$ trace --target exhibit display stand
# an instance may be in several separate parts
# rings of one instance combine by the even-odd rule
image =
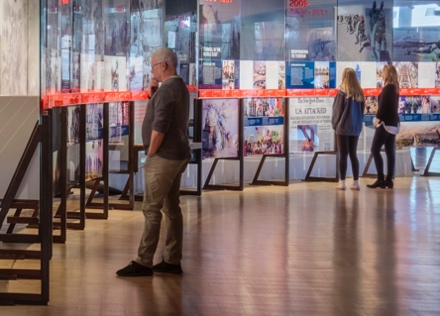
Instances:
[[[99,212],[86,211],[86,217],[96,219],[108,219],[109,201],[108,164],[109,160],[108,156],[109,142],[108,107],[108,102],[100,104],[86,104],[86,156],[81,158],[86,160],[84,165],[86,166],[84,171],[86,176],[86,183],[81,185],[86,186],[89,181],[91,190],[85,205],[86,208],[100,210]],[[98,202],[94,201],[95,196],[102,183],[102,201]]]
[[[40,282],[39,293],[7,292],[0,292],[0,304],[47,304],[49,300],[49,264],[52,254],[52,179],[48,177],[41,177],[39,200],[21,200],[16,198],[23,183],[37,148],[41,147],[42,156],[41,163],[41,173],[52,174],[52,151],[51,142],[52,136],[50,116],[43,113],[41,125],[37,122],[19,162],[4,197],[1,201],[0,220],[0,228],[5,222],[10,224],[6,234],[1,234],[0,239],[3,243],[7,243],[12,247],[8,249],[0,249],[0,260],[22,260],[39,261],[39,269],[29,269],[1,268],[0,274],[4,280],[18,280],[24,282],[28,280],[36,280]],[[15,224],[26,224],[33,225],[37,230],[37,234],[25,233],[14,233]],[[20,216],[23,209],[31,209],[35,212],[31,216]],[[34,245],[38,250],[31,250],[21,245]],[[7,216],[10,209],[16,209],[14,216]]]
[[[133,121],[133,102],[125,101],[89,103],[65,106],[53,109],[61,111],[60,144],[58,153],[60,202],[56,216],[61,218],[67,214],[67,219],[72,220],[67,223],[67,228],[84,229],[85,225],[85,219],[108,219],[108,210],[112,208],[133,210],[134,204],[134,192],[133,188],[134,168]],[[109,177],[111,173],[128,177],[125,186],[119,200],[128,200],[128,203],[109,203]],[[72,189],[78,189],[80,198],[79,209],[66,211],[66,205]],[[112,116],[110,124],[109,109],[112,109]],[[87,197],[86,188],[90,189]]]
[[[335,148],[333,151],[319,151],[315,152],[312,160],[307,171],[304,181],[324,181],[335,182],[339,181],[339,169],[338,164],[339,158],[336,139],[336,135],[334,132],[335,142],[334,140]],[[327,155],[334,156],[335,158],[335,173],[336,173],[334,177],[329,177],[313,176],[311,175],[315,166],[315,164],[319,156],[320,155]]]
[[[127,179],[126,183],[120,195],[119,199],[120,201],[127,200],[129,203],[110,203],[110,207],[119,209],[132,210],[134,209],[135,194],[134,189],[134,178],[138,163],[138,152],[135,147],[134,142],[134,128],[135,124],[134,115],[134,101],[124,102],[114,105],[115,110],[112,111],[113,113],[110,125],[110,136],[111,142],[109,146],[112,158],[112,168],[109,168],[109,173],[117,175],[126,175]]]
[[[289,110],[285,105],[287,101],[283,98],[245,98],[244,115],[244,146],[245,156],[257,155],[261,155],[261,159],[259,163],[252,181],[250,185],[280,185],[287,186],[289,183],[289,168],[290,164],[288,124]],[[284,161],[284,170],[282,180],[270,179],[261,179],[260,176],[262,171],[265,167],[266,160]],[[272,163],[269,168],[274,168],[279,164],[275,163],[275,167]]]
[[[243,138],[242,134],[243,128],[243,113],[241,103],[239,99],[229,99],[200,99],[198,105],[198,110],[201,114],[201,133],[202,159],[212,160],[212,164],[205,180],[203,189],[216,189],[243,190],[244,186],[243,173],[244,168],[243,161]],[[238,184],[216,183],[211,183],[215,171],[219,161],[225,162],[235,162],[238,166]]]
[[[336,136],[331,124],[333,96],[313,96],[313,92],[303,92],[306,96],[296,97],[292,97],[288,99],[289,116],[289,145],[290,153],[294,155],[303,155],[314,154],[303,179],[305,181],[339,181],[338,166],[338,156]],[[319,168],[326,170],[322,173],[331,174],[326,176],[322,175],[312,175],[320,157],[323,162],[319,163]],[[328,157],[334,157],[334,169],[328,166],[333,158]]]
[[[431,153],[429,157],[428,162],[424,171],[423,176],[440,176],[440,172],[436,172],[430,171],[432,162],[434,158],[436,153],[439,148],[438,146],[434,147],[433,146]]]

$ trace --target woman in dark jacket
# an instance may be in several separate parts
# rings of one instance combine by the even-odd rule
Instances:
[[[360,189],[358,178],[359,178],[359,162],[357,156],[357,147],[360,134],[362,130],[363,118],[365,106],[365,100],[363,92],[356,75],[355,71],[351,68],[345,68],[342,74],[342,82],[333,104],[332,117],[332,128],[336,131],[339,156],[340,181],[336,189],[345,190],[346,187],[347,155],[351,162],[354,180],[350,188],[356,191]]]
[[[374,120],[375,132],[371,148],[377,171],[377,179],[374,183],[366,186],[372,188],[393,188],[393,180],[395,167],[396,135],[398,133],[400,122],[398,114],[399,98],[399,90],[398,75],[394,66],[390,65],[386,65],[383,70],[384,86],[378,98],[379,102],[377,114]],[[387,159],[387,172],[386,179],[384,173],[383,160],[380,152],[383,145],[385,145],[385,151]]]

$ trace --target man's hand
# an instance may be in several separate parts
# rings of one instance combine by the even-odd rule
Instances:
[[[157,90],[159,86],[159,84],[158,80],[154,77],[153,77],[150,82],[149,85],[149,96],[152,97]]]

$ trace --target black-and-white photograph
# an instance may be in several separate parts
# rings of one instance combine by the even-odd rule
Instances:
[[[391,57],[390,53],[392,45],[392,18],[393,14],[392,7],[392,1],[372,1],[368,3],[357,5],[350,5],[344,6],[344,2],[340,2],[338,8],[337,24],[338,32],[338,60],[343,61],[391,61]]]

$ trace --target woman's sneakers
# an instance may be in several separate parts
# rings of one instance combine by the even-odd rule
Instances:
[[[340,180],[337,187],[338,190],[346,190],[346,181],[344,180]]]
[[[359,180],[354,180],[352,184],[350,185],[350,189],[353,190],[360,190]],[[346,180],[340,180],[337,187],[338,190],[346,190]]]
[[[360,188],[359,182],[358,180],[354,180],[350,187],[351,190],[358,190],[359,192]]]

